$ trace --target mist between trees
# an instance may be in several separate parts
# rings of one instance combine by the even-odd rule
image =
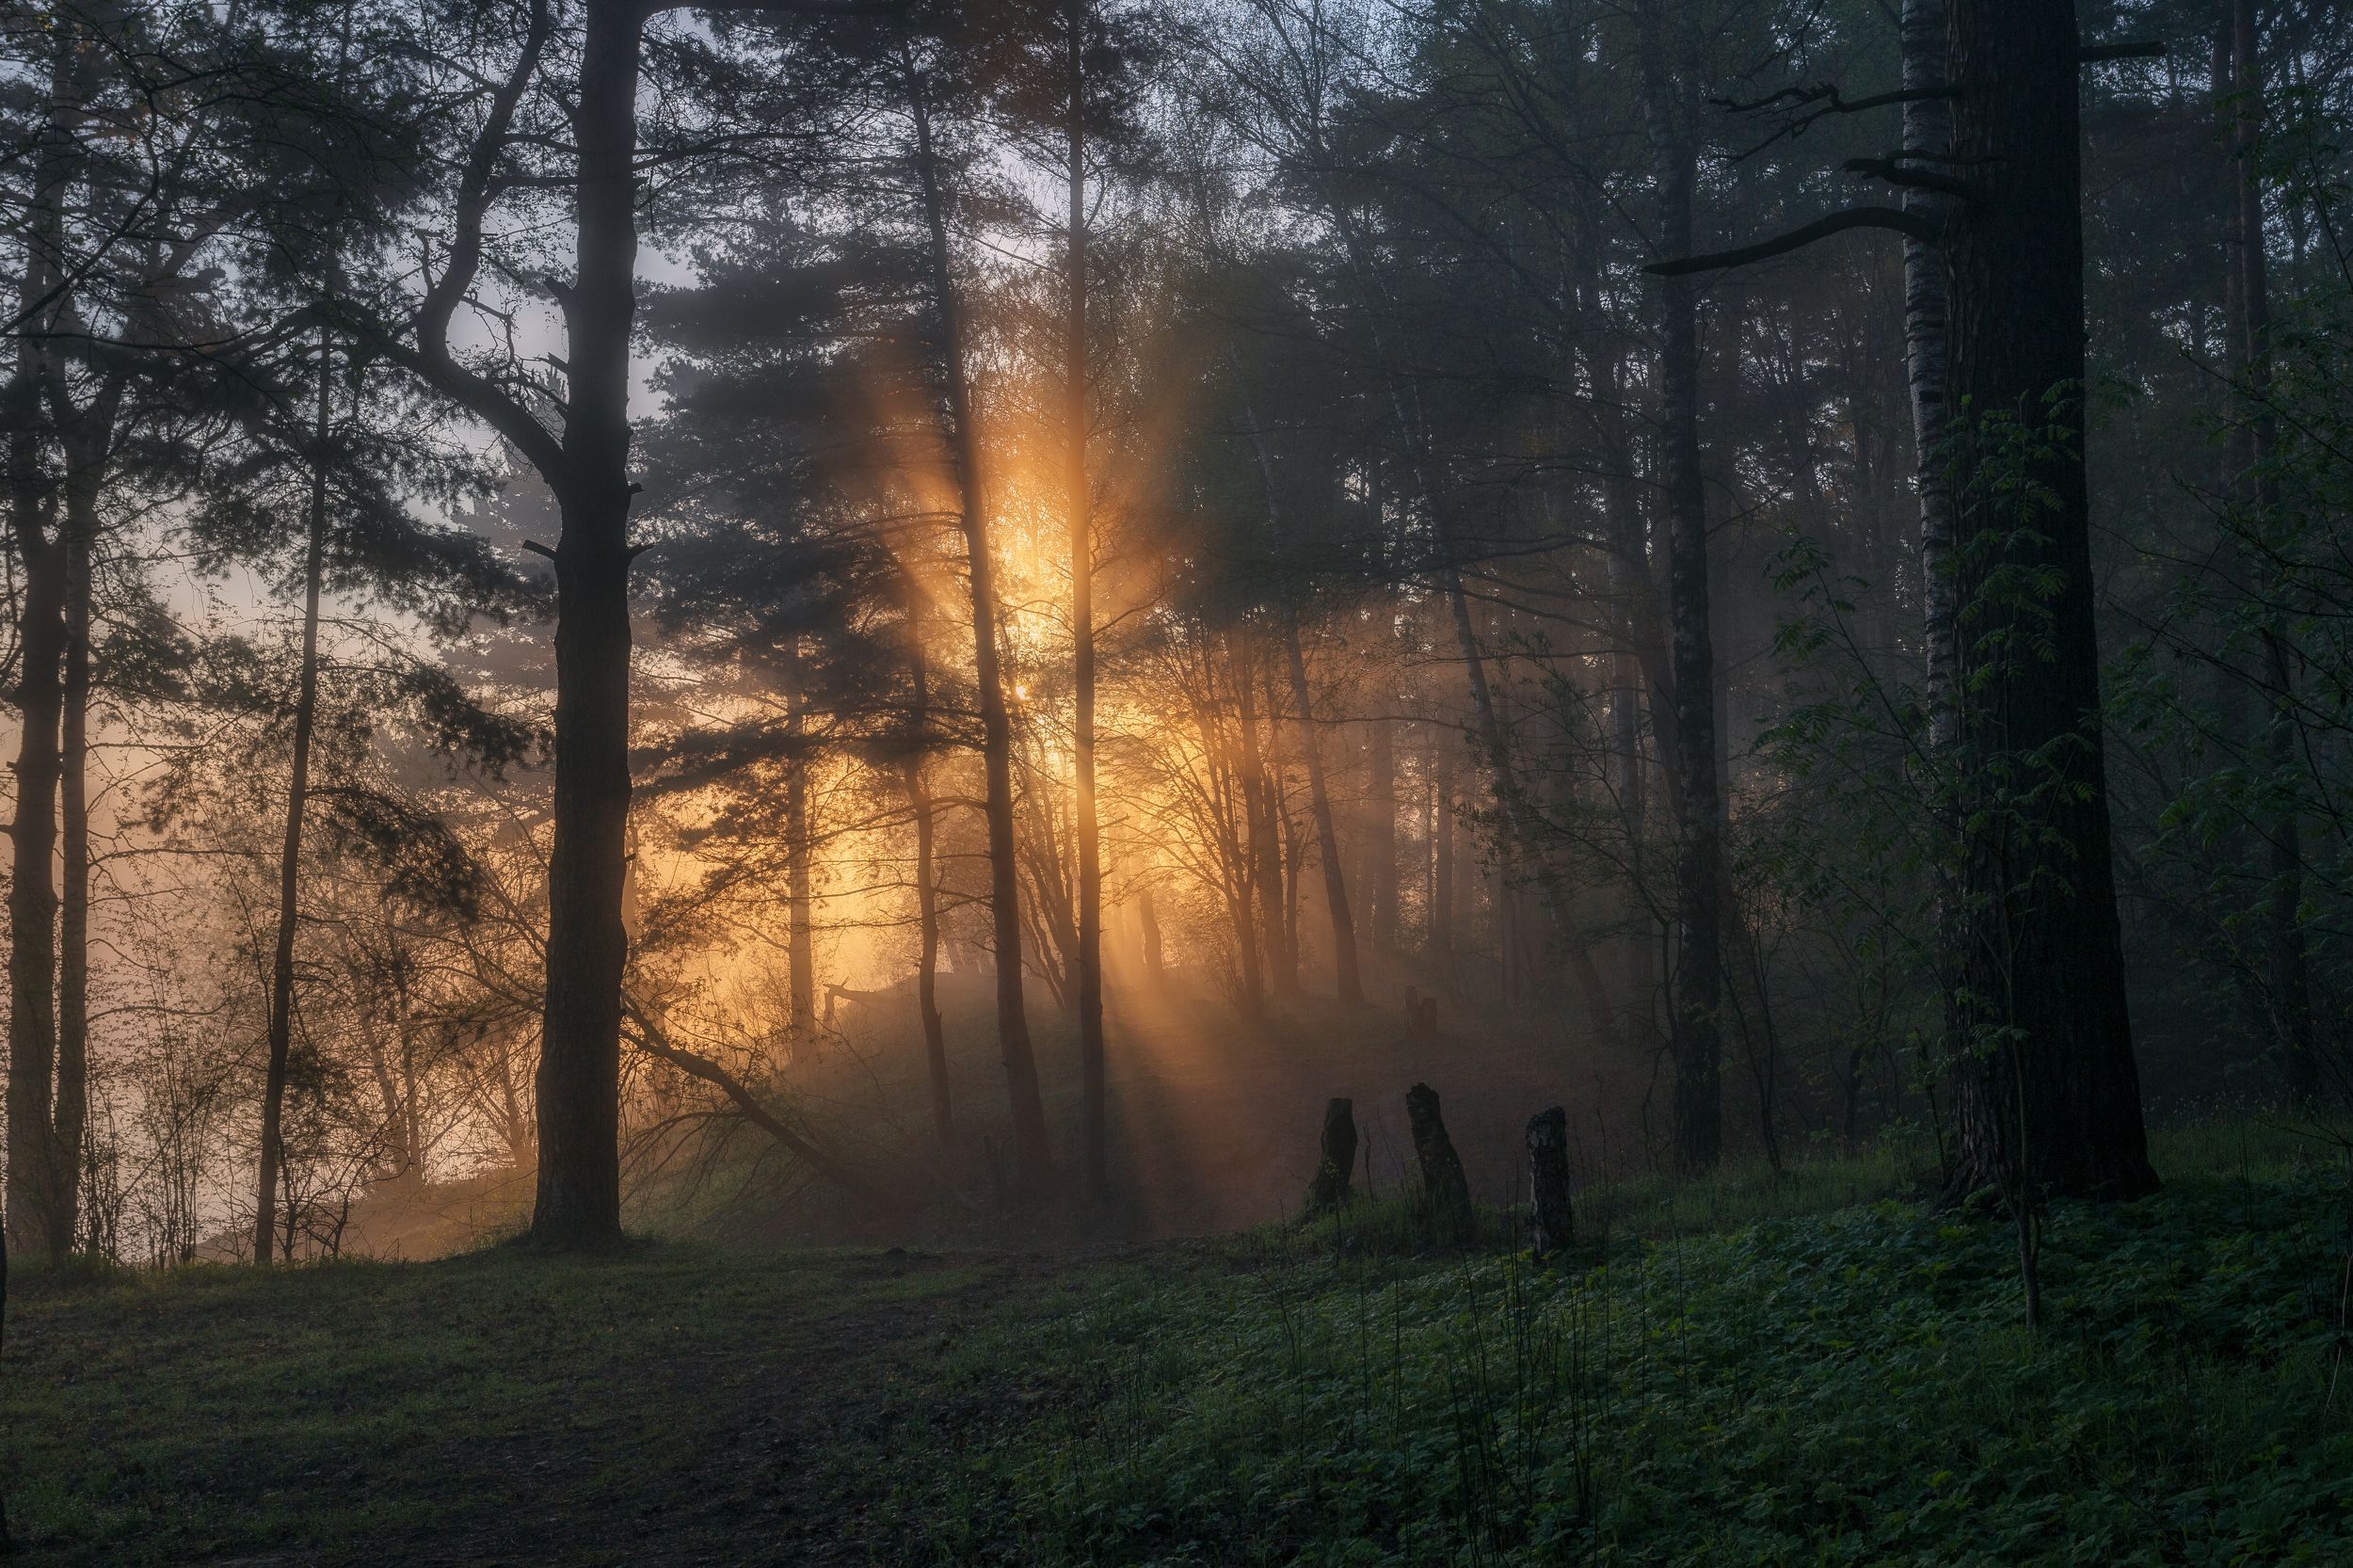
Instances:
[[[1326,1099],[1355,1096],[1377,1180],[1402,1158],[1405,1086],[1444,1089],[1473,1187],[1502,1198],[1527,1115],[1562,1102],[1578,1178],[1911,1142],[1953,1195],[2133,1197],[2153,1189],[2144,1116],[2337,1096],[2345,1025],[2348,742],[2346,16],[2326,2],[1539,3],[491,0],[88,4],[16,5],[0,20],[10,858],[6,1211],[14,1254],[150,1262],[442,1250],[489,1230],[596,1247],[635,1225],[812,1235],[1039,1221],[1164,1232],[1272,1218],[1297,1205]]]

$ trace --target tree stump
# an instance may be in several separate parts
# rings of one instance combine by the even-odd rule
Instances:
[[[1467,1228],[1471,1211],[1467,1184],[1463,1166],[1443,1123],[1438,1094],[1425,1083],[1417,1083],[1407,1091],[1406,1103],[1409,1126],[1423,1183],[1425,1197],[1439,1214],[1457,1226]]]
[[[1555,1106],[1530,1118],[1526,1131],[1533,1216],[1531,1238],[1535,1256],[1541,1260],[1569,1246],[1575,1239],[1567,1159],[1566,1115],[1564,1108]]]
[[[1352,1174],[1358,1148],[1358,1132],[1353,1117],[1353,1099],[1337,1096],[1328,1101],[1321,1127],[1319,1164],[1305,1194],[1305,1217],[1313,1219],[1334,1211],[1348,1204],[1353,1197]]]

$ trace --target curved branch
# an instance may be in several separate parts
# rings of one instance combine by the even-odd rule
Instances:
[[[1777,237],[1735,249],[1649,264],[1643,270],[1655,276],[1674,277],[1746,265],[1792,251],[1829,236],[1857,228],[1886,229],[1932,245],[1939,238],[1937,226],[1919,215],[1894,208],[1864,207],[1835,213]]]
[[[633,999],[624,998],[624,1008],[634,1028],[632,1042],[637,1048],[719,1089],[747,1119],[818,1174],[854,1199],[879,1210],[896,1207],[884,1193],[825,1155],[764,1106],[747,1086],[723,1066],[706,1057],[674,1045]]]
[[[488,117],[469,154],[456,196],[454,242],[442,275],[427,288],[415,319],[413,345],[387,334],[379,344],[384,352],[488,424],[519,450],[560,494],[565,469],[561,442],[529,409],[498,383],[461,363],[450,348],[449,332],[455,313],[469,294],[484,262],[484,223],[500,185],[494,175],[519,106],[553,28],[549,0],[533,0],[529,24],[514,68],[494,92]]]

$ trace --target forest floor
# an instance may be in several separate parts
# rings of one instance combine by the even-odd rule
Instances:
[[[2047,1323],[2023,1327],[2016,1230],[1994,1216],[1933,1211],[1868,1162],[1615,1195],[1575,1254],[1536,1269],[1498,1216],[1468,1245],[1436,1246],[1425,1214],[1389,1199],[1321,1224],[1090,1255],[761,1252],[649,1242],[605,1259],[546,1258],[511,1246],[440,1260],[23,1280],[0,1368],[0,1472],[27,1564],[1437,1563],[2329,1563],[2353,1561],[2353,1370],[2346,1330],[2353,1187],[2329,1137],[2246,1122],[2161,1140],[2167,1192],[2129,1207],[2056,1207],[2040,1255]]]

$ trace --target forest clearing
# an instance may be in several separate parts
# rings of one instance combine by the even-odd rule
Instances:
[[[2353,11],[2343,0],[0,0],[0,1552],[56,1564],[2167,1564],[2353,1563]]]

